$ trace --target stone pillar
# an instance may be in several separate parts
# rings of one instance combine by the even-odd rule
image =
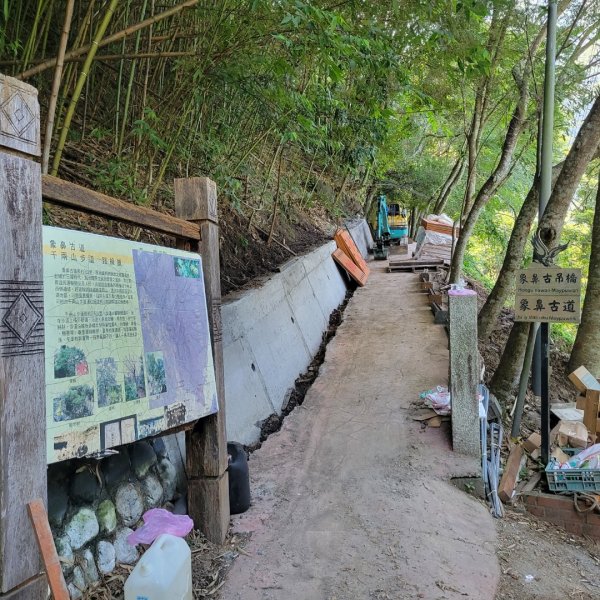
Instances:
[[[200,419],[195,425],[193,431],[186,431],[186,466],[188,481],[188,511],[195,523],[212,542],[222,543],[226,536],[230,519],[227,447],[225,420],[225,400],[221,313],[221,299],[218,216],[217,207],[217,191],[215,182],[205,177],[175,179],[174,186],[176,216],[200,224],[201,241],[196,249],[201,255],[211,337],[219,408],[219,413]]]
[[[479,376],[479,357],[477,339],[477,296],[474,290],[452,290],[448,293],[449,299],[449,338],[450,360],[450,388],[452,407],[452,429],[453,447],[456,452],[477,457],[481,457],[478,392]]]
[[[0,74],[0,599],[29,600],[46,597],[47,584],[41,570],[41,559],[27,511],[27,503],[40,497],[46,503],[47,491],[46,462],[46,432],[42,260],[42,199],[40,166],[31,158],[40,156],[40,130],[39,107],[36,88]]]

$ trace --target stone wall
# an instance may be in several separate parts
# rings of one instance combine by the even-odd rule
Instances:
[[[151,442],[141,441],[118,449],[119,453],[99,461],[91,460],[74,460],[50,465],[48,469],[48,515],[70,594],[73,599],[81,598],[83,589],[99,580],[100,574],[109,574],[117,563],[134,564],[138,557],[138,551],[125,540],[140,520],[143,513],[150,508],[172,505],[174,511],[185,513],[185,480],[182,476],[180,460],[172,459],[174,450],[160,437]]]

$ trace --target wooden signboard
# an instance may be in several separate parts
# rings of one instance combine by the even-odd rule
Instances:
[[[334,251],[332,255],[334,259],[341,267],[347,271],[350,276],[354,279],[359,286],[364,286],[367,280],[367,275],[339,248]]]
[[[517,275],[515,301],[515,321],[560,322],[579,323],[581,316],[580,298],[581,294],[581,270],[570,268],[536,266],[518,271]]]

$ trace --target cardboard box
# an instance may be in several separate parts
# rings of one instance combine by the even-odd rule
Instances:
[[[584,366],[581,366],[568,376],[570,380],[580,392],[585,393],[587,389],[597,390],[600,391],[600,384],[597,380]]]
[[[558,446],[563,447],[568,445],[574,447],[586,448],[588,444],[588,430],[584,424],[578,421],[561,421],[557,433],[557,442]]]
[[[534,452],[535,450],[540,448],[541,444],[541,436],[538,432],[533,432],[522,444],[524,449],[530,454]]]

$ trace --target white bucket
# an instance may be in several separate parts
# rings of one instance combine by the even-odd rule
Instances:
[[[192,600],[191,554],[188,544],[181,538],[167,534],[161,534],[142,557],[126,581],[124,589],[125,593],[125,600]]]

